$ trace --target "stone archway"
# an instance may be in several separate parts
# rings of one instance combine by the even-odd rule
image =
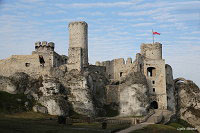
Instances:
[[[158,109],[158,103],[156,101],[152,101],[150,104],[150,108],[154,109]]]

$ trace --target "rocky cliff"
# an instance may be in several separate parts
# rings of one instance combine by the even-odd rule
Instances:
[[[120,85],[119,86],[119,115],[122,116],[141,116],[146,115],[149,104],[148,89],[147,81],[144,75],[140,72],[132,72],[123,80],[122,80]]]
[[[14,74],[8,77],[0,76],[0,91],[5,91],[9,93],[16,94],[26,94],[26,96],[33,99],[37,102],[33,108],[34,111],[43,113],[47,113],[53,115],[62,115],[66,116],[69,115],[69,111],[71,110],[81,115],[89,116],[93,116],[97,115],[103,111],[104,112],[103,108],[105,100],[105,86],[108,82],[107,78],[106,78],[104,73],[96,73],[92,71],[88,70],[84,71],[85,72],[80,72],[76,70],[66,71],[64,66],[61,68],[52,69],[50,75],[41,75],[38,77],[31,77],[27,74],[22,72]]]
[[[177,104],[176,108],[177,112],[177,116],[186,121],[197,128],[200,133],[200,92],[199,94],[200,90],[199,87],[193,82],[191,80],[187,80],[183,78],[179,78],[174,80],[175,84],[175,92],[176,104]]]

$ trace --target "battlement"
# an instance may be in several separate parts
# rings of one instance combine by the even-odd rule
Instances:
[[[84,21],[72,21],[74,22],[70,22],[68,26],[70,29],[70,26],[77,25],[82,24],[80,25],[88,26],[86,22]]]
[[[38,52],[52,51],[54,51],[55,45],[53,42],[49,42],[49,44],[47,41],[43,41],[41,42],[39,41],[35,43],[35,51]]]

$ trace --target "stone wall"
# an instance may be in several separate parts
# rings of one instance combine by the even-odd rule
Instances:
[[[13,55],[10,57],[6,59],[0,60],[0,75],[7,76],[9,76],[17,72],[24,72],[30,75],[30,76],[37,77],[40,75],[45,75],[45,74],[49,75],[50,72],[52,67],[58,67],[61,65],[65,64],[67,60],[67,57],[65,56],[61,56],[55,52],[53,51],[49,53],[39,52],[34,51],[33,50],[32,55]],[[39,55],[43,55],[42,56],[45,62],[43,67],[39,60]]]
[[[101,74],[105,75],[106,71],[106,68],[103,66],[89,65],[88,68],[89,72],[92,73]]]
[[[69,59],[67,63],[67,67],[68,71],[73,70],[71,69],[76,69],[80,71],[82,68],[82,48],[76,47],[72,47],[74,48],[69,48],[68,53],[69,51]]]
[[[95,64],[98,66],[105,66],[106,68],[106,72],[108,75],[110,79],[116,80],[120,80],[126,77],[131,71],[138,72],[138,71],[143,72],[143,58],[139,52],[136,56],[136,58],[134,62],[133,63],[132,58],[127,58],[126,63],[125,60],[123,58],[115,59],[111,61],[106,61],[100,62],[98,60]]]
[[[7,76],[9,76],[15,73],[16,72],[23,72],[27,73],[31,75],[35,75],[36,74],[42,69],[40,65],[39,58],[37,54],[33,55],[14,55],[9,58],[2,60],[0,60],[0,75]]]
[[[107,67],[106,68],[106,71],[109,76],[110,79],[119,80],[127,75],[133,68],[134,64],[132,63],[132,59],[130,58],[128,58],[126,62],[125,62],[123,58],[118,58],[120,59],[115,59],[111,61],[104,61],[100,63],[101,62],[96,62],[96,65],[103,66]]]

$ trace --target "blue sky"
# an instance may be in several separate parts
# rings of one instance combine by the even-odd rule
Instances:
[[[156,36],[155,41],[163,43],[163,58],[167,61],[165,62],[173,67],[174,77],[184,77],[192,80],[200,86],[200,14],[200,0],[116,0],[46,0],[0,0],[0,59],[4,59],[14,54],[30,54],[34,49],[34,43],[37,41],[54,41],[56,45],[55,51],[61,54],[67,55],[68,43],[68,23],[71,21],[86,21],[89,26],[89,62],[93,64],[97,61],[111,60],[115,58],[125,58],[130,57],[135,58],[135,54],[139,52],[141,43],[152,43],[152,37],[151,30],[153,29],[161,34],[160,36]]]

